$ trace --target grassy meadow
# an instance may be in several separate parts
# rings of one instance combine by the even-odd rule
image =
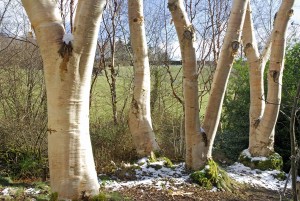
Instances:
[[[10,175],[15,175],[15,177],[44,177],[47,172],[47,124],[46,91],[43,78],[43,71],[37,68],[24,69],[17,66],[12,67],[0,70],[0,142],[2,146],[1,150],[0,162],[10,170],[3,169],[0,173],[5,176]],[[109,70],[106,78],[104,71],[101,75],[98,75],[93,86],[91,95],[90,116],[90,130],[95,160],[98,172],[109,170],[110,161],[120,162],[137,159],[127,123],[128,111],[132,99],[133,81],[133,73],[134,71],[132,66],[123,66],[118,68],[118,73],[116,77],[117,124],[114,123],[112,110],[111,93],[110,87],[107,80],[111,76]],[[174,160],[181,160],[184,154],[183,145],[183,108],[180,102],[174,97],[169,74],[165,66],[151,66],[151,107],[153,126],[158,142],[162,149],[164,154]],[[182,70],[181,66],[170,66],[169,71],[172,75],[174,92],[183,100],[182,87]],[[200,96],[201,115],[203,114],[207,101],[208,94]],[[199,77],[199,92],[204,89],[202,80],[207,79],[207,73]]]

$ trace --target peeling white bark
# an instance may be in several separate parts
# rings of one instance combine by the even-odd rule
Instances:
[[[259,55],[255,38],[250,5],[249,3],[243,33],[245,51],[249,66],[250,78],[250,98],[251,102],[249,114],[250,120],[249,143],[249,150],[252,156],[268,156],[274,152],[274,141],[275,127],[278,115],[281,100],[282,74],[284,66],[285,38],[286,38],[285,34],[287,27],[289,18],[291,14],[294,1],[283,1],[276,18],[273,30],[264,50],[261,55]],[[266,103],[265,103],[263,79],[263,74],[267,62],[271,50],[270,64],[268,76],[268,93]]]
[[[143,7],[143,0],[128,0],[128,11],[130,30],[131,43],[134,57],[134,82],[133,97],[129,113],[129,126],[137,152],[141,156],[149,156],[151,152],[159,150],[159,147],[156,141],[152,126],[150,103],[150,71],[146,38],[144,22]]]
[[[275,127],[277,120],[280,107],[281,99],[282,82],[282,78],[284,66],[284,58],[286,46],[286,33],[290,17],[293,13],[292,8],[294,4],[294,0],[287,1],[283,1],[280,7],[275,21],[271,39],[272,43],[271,48],[270,63],[268,75],[268,90],[265,109],[259,125],[257,126],[256,133],[256,143],[253,143],[253,146],[249,147],[250,153],[255,156],[268,156],[274,152],[274,143]]]
[[[204,119],[203,127],[200,127],[199,116],[198,95],[198,89],[197,72],[195,50],[193,46],[194,33],[194,29],[188,18],[184,8],[183,0],[169,0],[168,3],[169,10],[171,11],[180,44],[181,54],[183,62],[185,110],[185,127],[186,149],[186,161],[187,167],[196,170],[202,167],[206,164],[207,160],[211,158],[212,149],[215,136],[217,129],[219,123],[222,105],[227,84],[234,58],[238,50],[240,43],[242,28],[243,27],[248,0],[244,1],[237,0],[233,1],[233,5],[224,42],[213,81],[212,88],[207,107]]]
[[[24,6],[34,29],[40,49],[44,64],[44,71],[47,91],[48,121],[48,149],[51,187],[53,192],[57,192],[60,199],[79,199],[83,193],[87,196],[98,194],[99,190],[99,186],[95,169],[89,132],[89,94],[90,82],[97,39],[101,16],[105,2],[105,0],[79,0],[75,19],[74,32],[74,40],[72,44],[72,49],[64,46],[62,40],[65,33],[60,15],[54,1],[50,0],[22,0]]]
[[[183,0],[168,0],[168,7],[171,12],[173,21],[175,26],[180,46],[182,60],[183,70],[183,79],[184,101],[185,123],[185,132],[186,152],[185,159],[187,168],[195,170],[201,167],[206,160],[205,156],[199,153],[200,147],[205,147],[205,143],[204,132],[202,133],[200,129],[199,113],[198,92],[198,80],[196,58],[195,47],[194,49],[193,43],[195,39],[195,31],[193,26],[189,20],[185,9]]]
[[[208,147],[201,147],[200,153],[206,156],[208,159],[212,157],[212,149],[220,118],[225,93],[234,58],[238,51],[241,40],[241,35],[246,13],[247,5],[249,1],[247,0],[234,0],[232,6],[231,13],[229,18],[228,25],[226,33],[220,55],[216,70],[214,75],[211,92],[209,99],[208,104],[204,118],[203,127],[207,133],[208,143]]]
[[[246,16],[243,31],[243,38],[244,50],[247,60],[249,67],[250,89],[250,99],[251,105],[250,103],[249,117],[250,121],[249,134],[249,147],[254,146],[251,144],[256,143],[256,129],[260,122],[262,117],[265,106],[264,98],[264,87],[263,76],[266,63],[268,61],[269,55],[268,53],[270,49],[270,43],[268,43],[264,50],[264,54],[260,55],[258,50],[257,43],[255,36],[253,23],[252,20],[252,13],[250,5],[250,1],[248,4]]]

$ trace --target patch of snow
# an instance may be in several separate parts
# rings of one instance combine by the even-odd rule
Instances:
[[[218,190],[218,188],[214,187],[209,191],[212,192],[217,192]]]
[[[241,154],[246,156],[250,158],[251,158],[251,155],[248,149],[244,149],[246,150],[243,150]]]
[[[147,163],[148,158],[146,157],[139,159],[137,163],[138,164],[143,164]]]
[[[62,40],[63,40],[64,43],[68,45],[71,41],[72,43],[74,39],[74,37],[72,33],[65,33]]]
[[[26,194],[36,195],[34,194],[39,194],[41,191],[33,188],[29,188],[24,191]]]
[[[241,164],[236,162],[232,165],[228,167],[226,169],[230,177],[239,182],[248,184],[254,187],[263,187],[267,189],[274,190],[278,191],[284,188],[286,181],[286,180],[282,181],[278,180],[275,176],[281,172],[277,170],[267,171],[263,171],[256,169],[252,169]],[[287,188],[291,188],[291,181],[289,181],[287,187]]]
[[[15,194],[17,190],[16,188],[11,188],[7,187],[9,188],[4,188],[1,192],[0,190],[0,195],[7,196],[11,196]],[[33,195],[40,194],[41,192],[41,190],[33,188],[26,188],[28,189],[24,189],[24,193],[29,195]]]
[[[126,168],[131,166],[131,164],[129,163],[122,163],[122,166]]]
[[[149,163],[145,163],[139,167],[141,168],[136,170],[135,171],[136,180],[132,181],[111,181],[113,180],[102,182],[100,179],[100,183],[107,189],[117,191],[115,190],[121,189],[125,187],[144,186],[152,186],[158,189],[176,189],[176,186],[179,186],[185,183],[189,178],[189,174],[185,170],[184,163],[177,164],[170,168],[163,166],[164,161],[159,161],[157,162]],[[145,158],[141,161],[140,159],[138,162],[139,163],[147,161]],[[136,164],[132,165],[135,166]]]
[[[9,195],[10,189],[8,188],[4,188],[6,189],[3,189],[1,193],[3,194],[1,195],[8,196]]]
[[[252,159],[250,160],[252,161],[265,161],[268,159],[265,157],[252,157],[248,149],[244,149],[246,150],[243,150],[242,154]]]
[[[163,166],[165,162],[163,161],[156,161],[158,162],[153,162],[149,164],[156,166],[154,165],[158,165]]]
[[[185,163],[180,163],[175,165],[171,168],[164,166],[162,161],[152,163],[151,164],[147,158],[142,158],[137,163],[141,165],[133,164],[130,166],[134,167],[139,166],[139,168],[134,170],[135,172],[135,180],[131,181],[109,180],[103,180],[99,179],[100,184],[106,189],[115,191],[124,188],[129,188],[139,186],[151,186],[158,189],[166,189],[175,190],[180,188],[185,185],[191,185],[189,177],[190,177],[189,173],[185,170]],[[238,182],[248,184],[254,187],[264,188],[277,191],[281,190],[284,188],[286,181],[280,181],[275,177],[281,172],[276,170],[268,171],[264,171],[256,169],[252,169],[243,165],[239,163],[235,163],[232,165],[227,167],[226,170],[230,177]],[[291,188],[291,181],[289,181],[287,187],[287,188]],[[215,191],[218,189],[214,188],[210,191]],[[205,168],[209,169],[211,167],[207,166]]]

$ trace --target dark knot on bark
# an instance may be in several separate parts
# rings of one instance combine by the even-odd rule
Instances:
[[[231,45],[233,52],[237,52],[239,48],[240,44],[240,42],[238,41],[233,41]]]
[[[189,40],[195,40],[195,29],[193,25],[189,25],[191,26],[186,27],[183,34],[185,36],[183,37]]]
[[[278,71],[274,70],[270,70],[269,72],[271,77],[272,77],[274,82],[277,83],[278,83],[279,73]]]
[[[168,3],[168,5],[167,6],[170,11],[171,12],[175,11],[178,7],[177,5],[178,4],[174,2],[172,3]]]
[[[288,12],[288,16],[290,17],[294,14],[294,10],[292,9],[291,8]]]
[[[59,55],[63,58],[71,56],[73,48],[72,44],[70,41],[67,45],[65,42],[62,42],[60,49],[58,51]]]

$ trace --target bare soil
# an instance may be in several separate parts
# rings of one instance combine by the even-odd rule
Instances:
[[[144,201],[167,201],[171,200],[178,201],[273,201],[280,200],[280,196],[279,192],[273,191],[266,189],[262,188],[244,187],[233,192],[225,192],[223,191],[213,192],[197,187],[186,186],[179,190],[174,191],[168,190],[159,190],[156,188],[148,186],[139,187],[127,188],[118,191],[122,196],[130,198],[127,200]],[[291,196],[289,193],[286,193],[286,197],[283,197],[282,200],[290,200]]]

